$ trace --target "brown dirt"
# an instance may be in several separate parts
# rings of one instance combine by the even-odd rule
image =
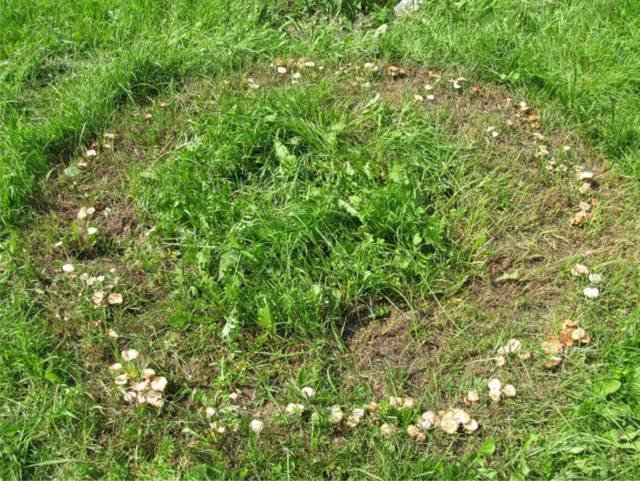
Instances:
[[[375,320],[356,330],[346,343],[352,354],[353,369],[347,374],[347,385],[354,385],[364,381],[369,384],[374,394],[381,396],[390,391],[387,382],[388,369],[402,369],[408,381],[406,385],[417,393],[423,386],[423,378],[421,374],[424,367],[423,360],[432,353],[437,346],[431,341],[425,339],[419,340],[414,336],[413,327],[416,321],[410,313],[405,313],[395,310],[385,318]],[[423,319],[417,319],[417,322],[423,322]]]

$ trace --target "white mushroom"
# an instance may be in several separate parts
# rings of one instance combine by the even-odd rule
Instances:
[[[427,411],[422,413],[420,420],[418,423],[419,427],[425,431],[432,428],[436,421],[436,416],[434,412],[430,411]]]
[[[118,293],[110,293],[107,297],[107,301],[109,305],[119,305],[123,303],[123,298],[122,294]]]
[[[585,297],[592,299],[595,298],[599,297],[600,293],[599,289],[594,287],[585,287],[583,291]]]
[[[489,397],[495,402],[499,402],[501,398],[502,392],[499,390],[490,390],[489,393]]]
[[[331,407],[330,414],[328,420],[329,424],[338,424],[343,420],[344,416],[342,409],[339,405],[334,405]]]
[[[589,275],[589,281],[596,284],[602,282],[602,275],[593,273]]]
[[[120,353],[124,361],[132,361],[138,358],[139,356],[139,352],[135,349],[126,349],[128,350],[124,350]]]
[[[168,383],[166,377],[162,376],[156,376],[151,379],[151,387],[153,390],[163,392],[165,389]]]
[[[417,438],[420,433],[420,431],[418,427],[412,424],[407,426],[407,433],[409,437],[413,439]]]
[[[250,429],[257,435],[258,435],[262,432],[264,425],[264,424],[261,420],[257,419],[253,419],[250,423]]]
[[[493,378],[488,381],[488,387],[490,391],[498,391],[502,388],[502,384],[500,380],[496,378]]]
[[[305,408],[303,404],[297,403],[290,403],[286,406],[285,410],[287,414],[292,415],[299,415],[303,413]]]
[[[470,421],[464,424],[463,425],[464,430],[468,433],[472,433],[476,431],[479,427],[479,426],[478,422],[474,419],[470,419]]]
[[[113,372],[121,370],[123,367],[121,363],[118,362],[113,364],[109,367],[109,369],[112,373]]]
[[[387,423],[385,423],[381,425],[380,429],[383,435],[388,436],[390,436],[394,434],[396,430],[395,426],[392,426],[394,425]]]
[[[151,390],[146,393],[146,403],[152,406],[157,408],[161,408],[164,404],[164,400],[162,397],[162,393],[157,391]]]
[[[506,384],[502,389],[502,393],[506,396],[504,397],[512,398],[516,396],[516,391],[515,387],[511,384]]]
[[[478,402],[480,398],[480,393],[476,390],[469,390],[466,394],[465,398],[468,402],[473,403]]]
[[[65,273],[71,273],[75,271],[75,268],[73,264],[69,263],[62,265],[62,271]]]
[[[306,386],[301,389],[301,391],[302,395],[308,399],[312,399],[315,395],[315,390],[312,388],[308,386]]]
[[[589,274],[589,270],[587,266],[583,264],[576,264],[572,269],[571,271],[572,275],[576,276],[576,277]]]
[[[217,409],[209,406],[210,407],[206,407],[205,412],[205,416],[208,420],[217,414]]]
[[[365,415],[365,410],[361,408],[354,408],[351,412],[347,419],[347,425],[352,428],[355,428],[360,422]]]

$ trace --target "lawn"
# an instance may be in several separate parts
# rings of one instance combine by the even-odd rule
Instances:
[[[640,267],[637,248],[640,165],[640,3],[628,1],[432,1],[398,19],[390,1],[96,1],[6,0],[0,15],[0,392],[0,480],[171,479],[515,480],[632,479],[640,478]]]

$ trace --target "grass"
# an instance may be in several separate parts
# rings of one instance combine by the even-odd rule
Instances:
[[[0,434],[0,479],[631,479],[638,476],[638,264],[635,252],[639,135],[637,6],[632,2],[433,2],[411,17],[393,19],[391,2],[64,2],[8,2],[0,22],[1,103],[0,213],[3,229],[0,256]],[[477,434],[452,436],[430,431],[424,444],[412,442],[403,432],[421,410],[399,411],[388,405],[387,396],[413,396],[421,406],[436,409],[459,404],[463,392],[477,387],[484,399],[468,409],[482,424]],[[163,409],[125,406],[108,367],[129,347],[137,348],[150,366],[170,380]],[[560,369],[546,370],[539,344],[569,318],[579,320],[594,340],[589,347],[569,350]],[[571,228],[568,222],[582,199],[572,173],[579,163],[595,170],[598,181],[594,219],[584,228]],[[378,399],[383,407],[353,430],[327,423],[328,407],[339,403],[346,411]],[[587,282],[568,274],[577,261],[606,276],[601,298],[586,303],[581,293]],[[495,368],[495,349],[512,337],[521,338],[534,360]],[[486,379],[496,375],[517,387],[517,398],[495,405],[486,399]],[[516,106],[524,98],[533,107],[556,169],[539,152],[532,125]],[[122,293],[123,306],[94,306],[95,290]],[[288,402],[305,402],[308,411],[297,419],[282,413]],[[407,78],[393,80],[383,68],[391,63],[408,68]],[[254,416],[265,420],[265,431],[257,438],[247,426]],[[435,101],[414,99],[427,82],[434,86]],[[82,222],[75,217],[80,206],[96,206],[96,215]],[[385,438],[378,427],[383,421],[398,425],[399,434]],[[467,76],[462,94],[452,90],[449,77]],[[299,388],[309,385],[318,392],[312,401],[304,400]],[[313,59],[315,67],[297,68],[292,59]],[[286,61],[288,74],[276,74],[274,62]],[[208,425],[214,420],[228,429],[222,436]],[[219,408],[213,420],[204,416],[207,405]],[[60,272],[67,261],[76,265],[73,275]],[[376,62],[382,72],[367,71],[364,62]],[[291,73],[299,70],[303,78],[293,84]],[[91,146],[99,156],[84,158]],[[261,88],[247,88],[251,77]],[[240,391],[236,404],[227,395]]]

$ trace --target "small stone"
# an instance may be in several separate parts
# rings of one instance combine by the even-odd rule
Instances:
[[[579,191],[580,193],[584,194],[591,190],[591,183],[587,182],[585,182],[580,186]]]
[[[287,72],[287,68],[285,66],[279,65],[281,66],[277,66],[276,70],[278,74],[286,74]]]
[[[90,149],[86,150],[85,155],[88,158],[93,158],[97,156],[97,154],[96,150],[92,148],[93,149]]]
[[[501,398],[502,393],[501,390],[490,390],[489,393],[489,397],[495,402],[499,402]]]
[[[414,100],[418,102],[423,102],[425,100],[423,96],[418,94],[415,94],[414,96]]]
[[[114,381],[116,385],[123,386],[127,384],[128,380],[128,378],[126,374],[119,374],[115,379]]]
[[[143,378],[148,380],[155,376],[155,370],[151,368],[144,368],[141,373],[143,377]]]
[[[92,226],[87,228],[87,234],[90,236],[95,235],[98,233],[98,229],[97,228]]]

